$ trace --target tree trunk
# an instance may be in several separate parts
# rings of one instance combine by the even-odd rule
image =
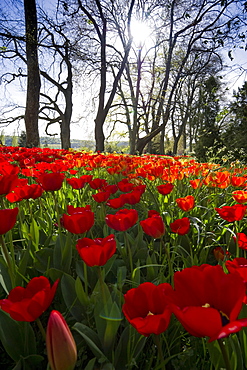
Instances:
[[[24,0],[25,19],[26,27],[26,47],[27,69],[27,82],[26,105],[25,116],[26,138],[26,147],[40,147],[40,142],[38,126],[39,103],[40,85],[41,85],[40,80],[38,58],[37,35],[37,25],[36,0]]]
[[[104,150],[104,146],[105,138],[103,130],[104,120],[105,122],[105,117],[102,119],[99,114],[98,114],[95,120],[95,134],[96,148],[95,148],[97,152],[103,152]]]

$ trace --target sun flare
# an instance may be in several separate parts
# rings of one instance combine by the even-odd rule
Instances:
[[[144,22],[137,20],[132,20],[131,25],[131,35],[132,33],[134,43],[138,46],[143,45],[145,44],[146,40],[150,37],[151,33],[151,30],[149,26]]]

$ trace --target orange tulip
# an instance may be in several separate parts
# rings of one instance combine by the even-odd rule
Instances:
[[[184,211],[188,212],[189,211],[193,209],[195,205],[195,200],[193,196],[189,195],[183,198],[177,198],[176,200],[178,207]]]
[[[242,190],[238,190],[233,192],[232,191],[232,195],[233,197],[236,202],[242,204],[247,202],[247,191]]]

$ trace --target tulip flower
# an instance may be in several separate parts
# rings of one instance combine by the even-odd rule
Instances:
[[[247,291],[247,259],[245,258],[236,258],[231,261],[226,261],[226,263],[225,265],[229,273],[233,273],[237,272],[242,278],[245,284]],[[247,304],[247,296],[246,294],[243,300],[243,303]]]
[[[237,233],[236,236],[233,236],[234,241],[237,242],[237,246],[242,249],[245,250],[247,250],[247,235],[244,233]]]
[[[125,193],[132,191],[134,188],[134,184],[132,183],[130,183],[128,179],[124,179],[120,181],[119,181],[117,185],[120,191],[121,190],[123,192],[127,192]]]
[[[141,335],[148,336],[151,334],[160,334],[166,330],[170,321],[171,311],[169,307],[170,298],[169,297],[172,292],[172,287],[167,283],[163,283],[156,286],[156,285],[150,282],[140,284],[137,288],[130,289],[124,296],[125,301],[122,309],[126,318],[130,323]]]
[[[18,176],[18,174],[14,174],[5,174],[4,175],[0,174],[0,195],[5,195],[9,193],[17,186],[19,181]]]
[[[96,178],[94,179],[89,182],[89,186],[93,189],[101,189],[108,185],[107,181],[104,179]]]
[[[137,190],[133,190],[133,191],[128,193],[122,194],[124,201],[125,204],[133,205],[139,203],[142,195],[141,191]]]
[[[59,281],[58,280],[51,286],[49,280],[43,276],[35,277],[27,284],[26,288],[18,286],[11,290],[7,298],[0,300],[0,308],[4,311],[8,313],[14,320],[21,321],[31,322],[36,320],[50,305],[54,297],[57,287]]]
[[[83,188],[85,186],[86,182],[84,179],[80,178],[67,178],[66,181],[74,190],[78,190]]]
[[[0,235],[2,235],[6,233],[13,228],[16,222],[17,216],[19,211],[18,207],[16,207],[12,209],[1,209],[0,212],[0,221],[1,219],[0,226]]]
[[[247,191],[242,190],[238,190],[233,192],[232,191],[232,196],[234,200],[238,203],[242,204],[247,202]]]
[[[242,307],[242,303],[245,296],[246,287],[242,277],[237,273],[226,274],[220,265],[213,266],[205,264],[200,266],[193,266],[185,269],[174,274],[174,292],[172,295],[172,311],[183,326],[191,335],[198,337],[209,337],[210,342],[227,336],[238,331],[247,326],[247,318],[237,319]]]
[[[51,172],[53,173],[43,173],[38,175],[37,178],[38,183],[40,184],[45,191],[55,191],[59,190],[62,186],[63,181],[65,177],[65,175],[64,174],[59,172],[55,173]]]
[[[67,210],[69,214],[70,215],[64,214],[61,218],[61,225],[70,232],[74,234],[82,234],[85,232],[89,231],[94,224],[94,214],[91,210],[91,208],[88,204],[86,207],[79,207],[67,206]]]
[[[214,256],[217,261],[218,261],[222,260],[222,262],[225,258],[230,256],[230,252],[226,250],[225,250],[221,247],[220,246],[215,248],[214,247],[213,252]]]
[[[82,259],[88,266],[101,266],[105,265],[107,261],[111,258],[116,251],[116,245],[115,236],[112,234],[104,238],[98,238],[93,240],[88,238],[82,238],[77,241],[76,248]]]
[[[177,198],[176,201],[177,204],[180,209],[187,212],[193,209],[195,205],[195,200],[193,196],[189,195],[183,198]]]
[[[174,186],[173,184],[169,183],[165,184],[159,185],[157,187],[158,192],[163,195],[168,195],[173,190]]]
[[[111,199],[108,200],[106,204],[108,206],[115,209],[120,208],[125,204],[125,202],[124,195],[126,194],[121,194],[119,197]]]
[[[38,184],[33,184],[29,185],[26,185],[15,188],[12,192],[6,195],[6,197],[11,203],[16,202],[18,202],[24,199],[36,199],[40,197],[42,195],[43,191],[42,187]]]
[[[238,205],[228,206],[224,206],[220,208],[215,208],[221,218],[229,222],[232,222],[242,220],[244,217],[246,212],[247,206],[245,206],[241,204],[236,204]]]
[[[140,224],[144,232],[148,235],[156,239],[161,238],[161,236],[163,236],[165,232],[165,227],[164,222],[162,218],[159,214],[155,213],[153,213],[149,211],[147,219],[140,221]]]
[[[49,363],[52,370],[73,370],[75,367],[77,359],[77,350],[75,341],[71,332],[63,316],[59,311],[53,310],[49,317],[46,334],[46,342],[47,354]]]
[[[101,191],[97,193],[92,195],[93,199],[97,202],[99,203],[106,202],[109,198],[111,194],[109,191]]]
[[[183,217],[185,218],[175,220],[174,222],[170,223],[170,228],[173,233],[176,233],[180,235],[184,235],[188,233],[190,229],[190,221],[188,217]]]
[[[108,226],[113,229],[119,231],[125,231],[132,227],[137,221],[138,219],[138,212],[134,209],[122,209],[113,214],[108,214],[105,219]]]

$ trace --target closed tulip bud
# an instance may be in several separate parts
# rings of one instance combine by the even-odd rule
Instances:
[[[52,370],[73,370],[75,366],[77,359],[77,351],[75,342],[71,332],[65,320],[59,311],[53,310],[50,315],[48,322],[46,336],[46,343],[48,359],[50,366]]]

